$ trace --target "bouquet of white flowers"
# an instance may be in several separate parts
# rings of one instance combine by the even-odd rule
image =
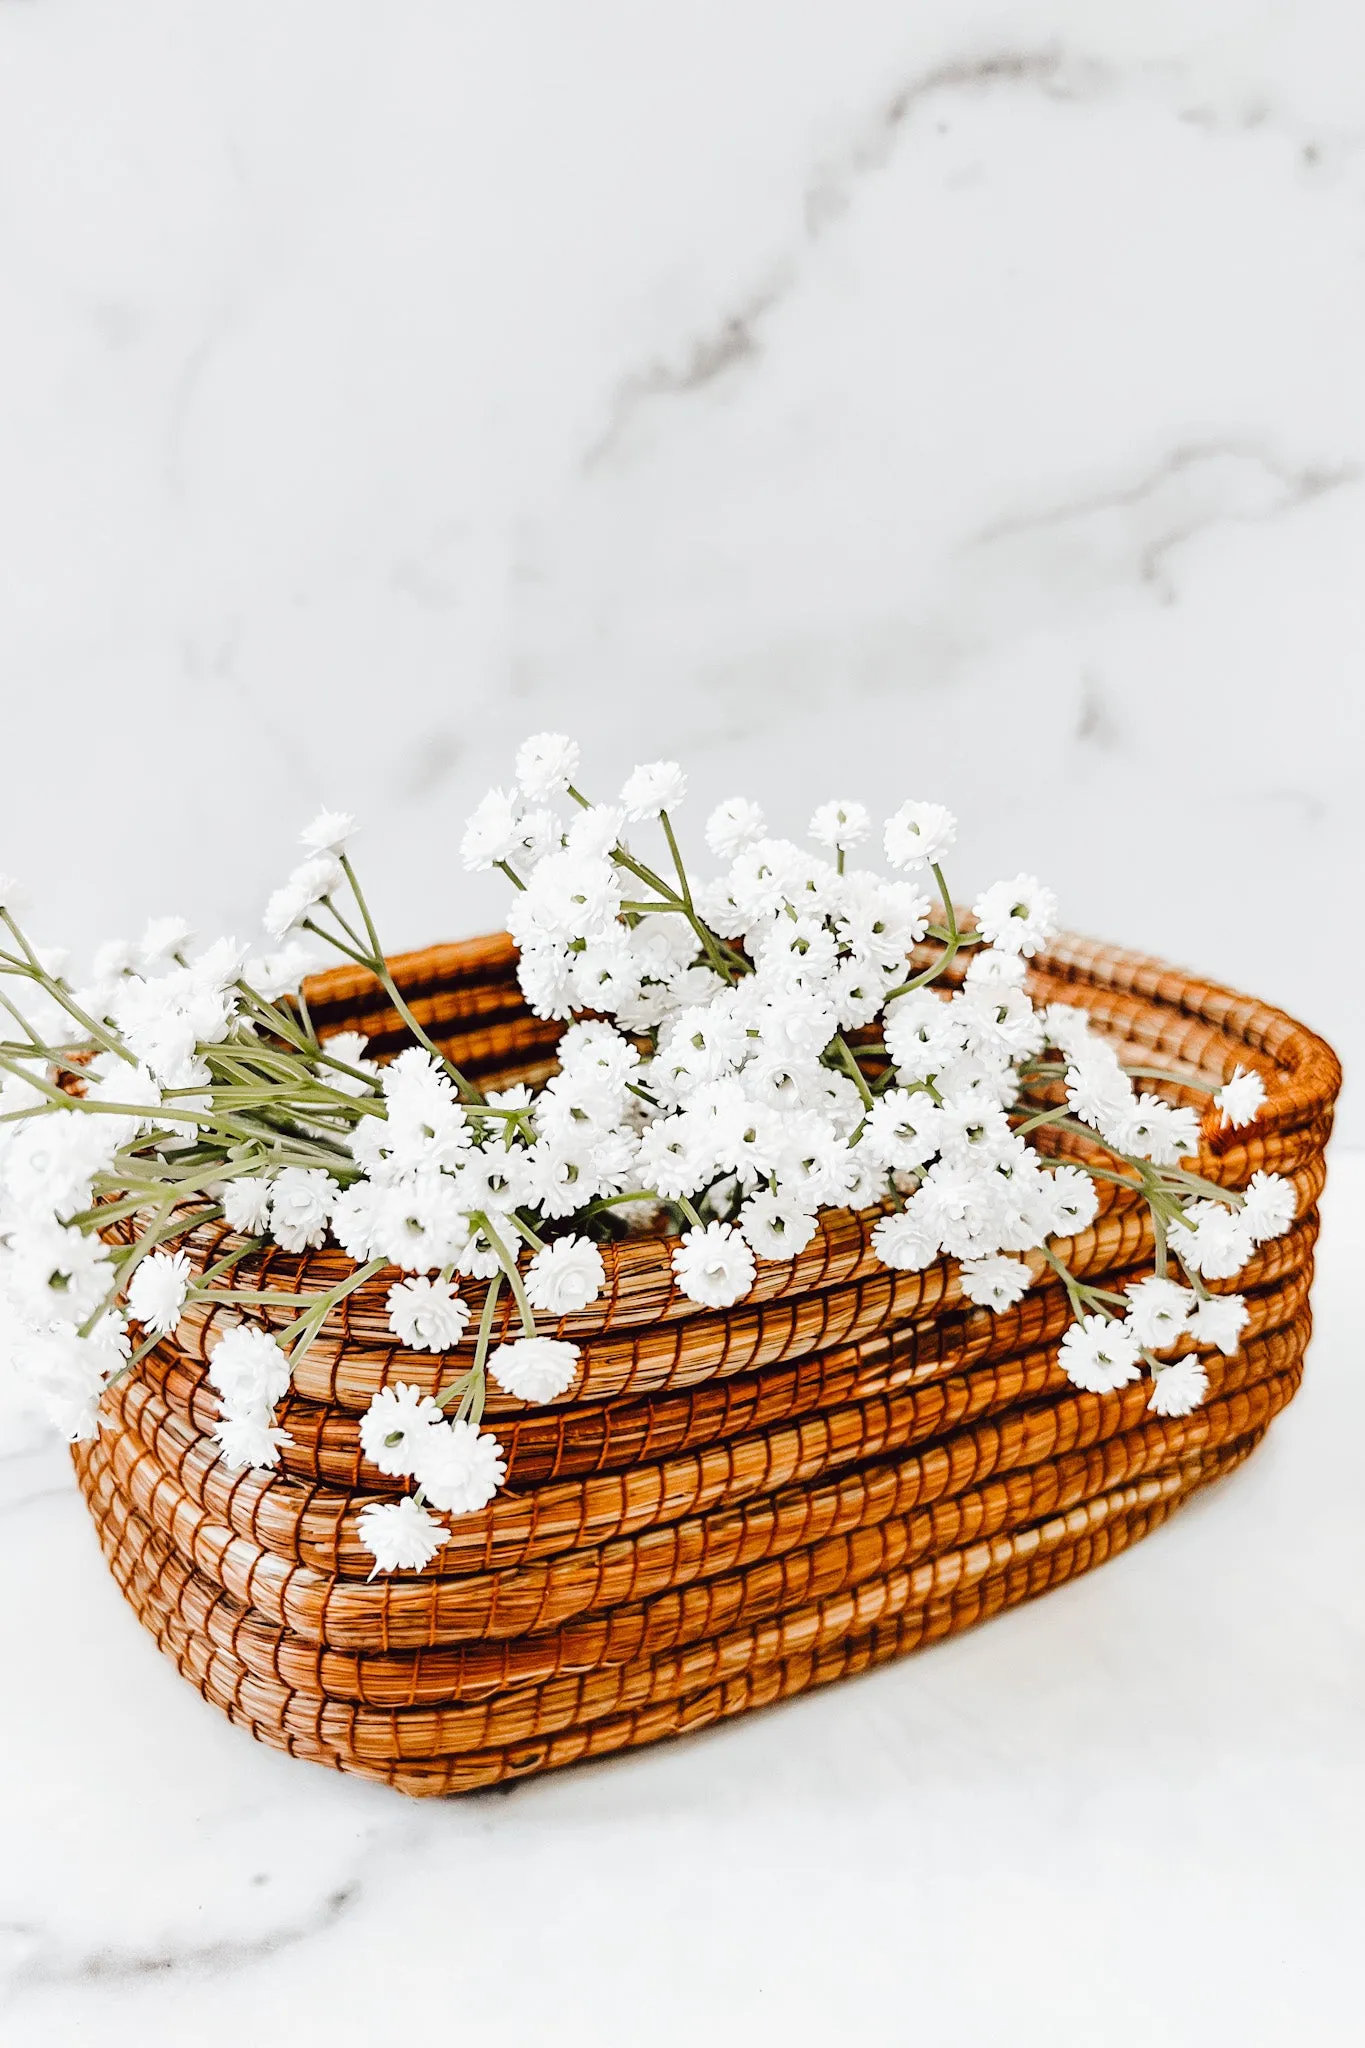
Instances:
[[[889,875],[854,865],[874,826],[862,803],[829,801],[809,821],[813,849],[771,836],[758,805],[737,797],[715,808],[704,835],[721,871],[702,881],[686,867],[673,826],[687,783],[677,763],[639,766],[611,804],[580,795],[578,747],[547,733],[520,748],[514,788],[490,790],[467,823],[464,864],[506,874],[521,987],[534,1014],[566,1024],[547,1083],[482,1093],[424,1030],[393,979],[347,848],[354,821],[326,812],[303,834],[307,856],[266,906],[267,953],[223,939],[196,953],[180,919],[154,920],[138,946],[105,946],[80,987],[23,932],[12,887],[0,883],[0,1293],[20,1367],[68,1438],[96,1434],[102,1393],[193,1313],[215,1312],[209,1376],[221,1409],[215,1440],[227,1465],[271,1467],[289,1440],[274,1420],[294,1365],[347,1295],[389,1269],[389,1327],[405,1349],[451,1355],[450,1379],[434,1397],[398,1379],[376,1394],[359,1430],[369,1460],[412,1492],[366,1506],[360,1528],[379,1570],[423,1567],[447,1539],[440,1519],[484,1507],[505,1476],[498,1440],[482,1426],[487,1374],[514,1399],[549,1403],[572,1387],[579,1348],[536,1327],[588,1308],[605,1285],[604,1246],[629,1232],[669,1237],[677,1286],[695,1303],[724,1309],[747,1295],[759,1261],[791,1261],[812,1241],[822,1209],[875,1211],[872,1245],[887,1268],[917,1270],[946,1254],[970,1303],[1003,1312],[1048,1270],[1062,1279],[1074,1314],[1059,1360],[1076,1386],[1104,1394],[1150,1373],[1152,1410],[1186,1415],[1207,1388],[1200,1348],[1235,1352],[1247,1312],[1238,1294],[1210,1292],[1294,1219],[1292,1183],[1263,1172],[1236,1193],[1198,1177],[1199,1114],[1172,1096],[1205,1085],[1223,1122],[1252,1122],[1264,1095],[1259,1075],[1241,1070],[1221,1086],[1123,1063],[1080,1008],[1030,1001],[1026,962],[1056,931],[1053,894],[1027,873],[993,885],[960,918],[943,870],[956,822],[936,803],[905,802],[881,833]],[[379,1066],[361,1036],[315,1031],[302,979],[324,944],[376,977],[413,1039],[407,1051]],[[1118,1293],[1069,1271],[1066,1245],[1094,1219],[1099,1182],[1129,1188],[1150,1208],[1154,1270]],[[241,1285],[244,1263],[270,1243],[297,1254],[330,1236],[354,1264],[340,1283],[314,1295]],[[208,1264],[184,1242],[214,1219],[232,1233]],[[493,1342],[500,1290],[509,1290],[522,1334]],[[475,1327],[460,1278],[486,1282]]]

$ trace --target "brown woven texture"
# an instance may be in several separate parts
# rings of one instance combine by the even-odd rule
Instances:
[[[1207,1117],[1199,1171],[1232,1188],[1263,1167],[1294,1181],[1298,1218],[1233,1284],[1252,1311],[1237,1355],[1211,1358],[1208,1400],[1189,1418],[1154,1417],[1145,1381],[1103,1398],[1071,1387],[1056,1360],[1069,1313],[1061,1284],[1044,1272],[1016,1309],[996,1317],[965,1302],[953,1261],[917,1274],[888,1273],[870,1250],[874,1214],[826,1213],[813,1244],[790,1265],[763,1261],[746,1302],[722,1313],[699,1308],[674,1287],[667,1243],[642,1237],[604,1248],[608,1282],[600,1302],[556,1326],[582,1349],[575,1382],[559,1401],[534,1409],[492,1391],[488,1414],[508,1454],[508,1486],[484,1511],[453,1522],[451,1541],[427,1571],[371,1579],[356,1520],[365,1502],[401,1489],[362,1458],[357,1421],[375,1391],[394,1378],[435,1390],[452,1362],[402,1349],[387,1328],[385,1273],[341,1304],[299,1367],[281,1418],[294,1440],[277,1472],[227,1471],[210,1437],[218,1409],[204,1374],[213,1316],[188,1324],[109,1395],[102,1437],[75,1450],[76,1469],[114,1577],[155,1639],[205,1697],[270,1745],[422,1795],[464,1791],[684,1732],[868,1668],[986,1618],[1113,1556],[1247,1454],[1298,1387],[1307,1339],[1318,1199],[1340,1068],[1327,1045],[1282,1013],[1148,959],[1068,937],[1032,966],[1033,996],[1082,1004],[1131,1061],[1222,1080],[1240,1063],[1262,1073],[1269,1100],[1251,1132],[1223,1132]],[[510,940],[496,936],[399,958],[393,972],[419,1021],[478,1080],[539,1079],[552,1070],[558,1027],[529,1017],[520,998]],[[1144,1270],[1153,1249],[1144,1205],[1107,1184],[1095,1225],[1064,1250],[1072,1269],[1113,1286]],[[381,1058],[408,1041],[380,986],[349,969],[309,985],[317,1026],[364,1029]],[[335,1247],[292,1257],[275,1250],[242,1262],[243,1285],[321,1291],[351,1270]],[[219,1225],[202,1231],[191,1254],[206,1263],[228,1247]],[[1175,1080],[1165,1093],[1204,1106]]]

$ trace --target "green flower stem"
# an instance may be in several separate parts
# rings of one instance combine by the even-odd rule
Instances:
[[[260,1250],[265,1241],[257,1236],[247,1240],[240,1246],[223,1255],[202,1273],[197,1284],[205,1289],[214,1279],[227,1272],[242,1260],[253,1255]]]
[[[685,913],[701,941],[714,969],[726,982],[733,979],[732,969],[722,954],[719,940],[698,916],[694,907],[690,885],[668,812],[661,809],[660,820],[675,868]]]
[[[471,1218],[482,1230],[497,1256],[514,1295],[526,1337],[535,1338],[536,1332],[534,1318],[514,1256],[509,1252],[485,1211],[472,1212]]]
[[[1178,1166],[1153,1167],[1151,1163],[1123,1153],[1109,1144],[1091,1127],[1067,1116],[1059,1118],[1053,1127],[1105,1147],[1112,1157],[1122,1161],[1138,1173],[1144,1183],[1176,1184],[1234,1209],[1241,1209],[1244,1201],[1243,1195]],[[1082,1159],[1066,1161],[1104,1178],[1103,1170],[1089,1167]]]
[[[378,1258],[357,1269],[335,1287],[315,1299],[314,1305],[307,1314],[299,1317],[274,1335],[276,1343],[283,1349],[288,1349],[291,1360],[301,1357],[317,1336],[324,1320],[334,1307],[371,1278],[386,1268],[389,1263],[385,1258]]]
[[[507,1220],[521,1237],[535,1251],[544,1249],[545,1241],[517,1212],[509,1212]]]
[[[1037,1128],[1056,1123],[1069,1115],[1067,1108],[1063,1107],[1040,1111],[1014,1127],[1015,1135],[1026,1136]]]
[[[1048,1244],[1044,1243],[1037,1247],[1048,1263],[1063,1281],[1073,1313],[1078,1319],[1083,1315],[1087,1304],[1091,1304],[1109,1320],[1118,1320],[1109,1304],[1119,1302],[1122,1298],[1105,1290],[1092,1287],[1074,1277]]]
[[[0,1004],[14,1020],[25,1034],[32,1049],[33,1056],[38,1056],[51,1063],[51,1054],[32,1026],[23,1014],[4,992],[0,989]],[[17,1053],[22,1051],[17,1045],[13,1049]]]
[[[1157,1208],[1151,1207],[1154,1241],[1154,1270],[1156,1277],[1167,1278],[1168,1267],[1167,1223],[1164,1217]]]
[[[700,920],[690,902],[618,843],[612,850],[610,858],[656,890],[664,900],[649,907],[650,913],[674,909],[687,917],[704,949],[714,959],[727,956],[736,972],[748,972],[748,964],[740,954],[720,940]],[[735,978],[731,973],[719,968],[727,980]]]
[[[967,944],[981,942],[978,934],[963,934],[959,927],[954,904],[940,864],[934,863],[931,870],[940,893],[945,912],[945,926],[934,929],[944,932],[944,949],[939,958],[919,974],[888,992],[883,1002],[888,1002],[899,996],[916,991],[937,979],[944,973],[960,949]]]
[[[502,871],[518,890],[524,892],[526,885],[506,860],[499,860],[494,863],[495,867]]]
[[[62,979],[53,977],[43,967],[22,931],[7,909],[0,905],[0,918],[12,933],[22,951],[28,966],[28,977],[36,981],[106,1050],[114,1053],[128,1064],[137,1065],[135,1058],[119,1039],[88,1015],[75,1001],[72,993]]]
[[[829,1048],[856,1084],[866,1108],[874,1107],[875,1099],[852,1051],[841,1033],[837,1033],[830,1043]]]
[[[175,1205],[173,1196],[159,1207],[151,1227],[134,1243],[112,1252],[110,1262],[114,1276],[113,1284],[104,1297],[79,1326],[78,1335],[88,1337],[99,1321],[115,1304],[118,1294],[126,1291],[129,1277],[146,1257],[168,1233],[166,1221]],[[169,1234],[179,1234],[172,1225]]]
[[[477,1401],[476,1423],[482,1416],[485,1388],[485,1364],[491,1336],[495,1307],[503,1276],[500,1268],[490,1279],[479,1323],[473,1360],[468,1370],[435,1398],[438,1406],[444,1408],[459,1396],[456,1420],[469,1419]]]
[[[104,1391],[117,1384],[136,1368],[139,1363],[155,1349],[162,1340],[161,1333],[148,1333],[132,1351],[129,1357],[117,1371],[109,1375],[104,1384]]]
[[[365,897],[348,856],[341,854],[341,865],[362,918],[372,951],[371,957],[365,958],[363,954],[352,955],[376,976],[406,1025],[417,1039],[443,1066],[466,1101],[481,1103],[484,1097],[429,1037],[414,1015],[390,974],[379,937]],[[306,919],[303,926],[327,940],[330,936],[310,919]],[[329,910],[334,909],[329,899],[324,899]]]
[[[320,1300],[316,1292],[293,1293],[282,1290],[260,1289],[220,1289],[195,1286],[189,1292],[186,1298],[188,1303],[196,1303],[203,1300],[240,1306],[244,1305],[286,1307],[310,1309]]]

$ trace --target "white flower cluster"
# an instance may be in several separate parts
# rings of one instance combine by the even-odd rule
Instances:
[[[988,887],[961,926],[941,869],[957,826],[941,805],[907,800],[880,829],[889,875],[853,864],[875,827],[862,802],[824,802],[810,821],[811,848],[773,835],[755,802],[733,797],[711,812],[705,839],[721,871],[698,881],[685,871],[671,816],[687,795],[682,768],[664,760],[635,768],[611,804],[578,793],[579,747],[547,733],[520,748],[514,787],[490,791],[470,818],[461,847],[466,866],[507,874],[521,986],[535,1014],[566,1022],[552,1079],[483,1096],[439,1051],[393,984],[346,850],[353,820],[325,811],[304,835],[306,857],[268,903],[265,927],[283,951],[252,962],[229,940],[190,960],[185,925],[160,919],[137,948],[105,948],[91,989],[75,994],[0,909],[23,954],[4,957],[50,1012],[89,1036],[76,1060],[31,1034],[0,1057],[0,1289],[21,1321],[28,1370],[68,1435],[92,1433],[102,1388],[201,1302],[228,1310],[207,1371],[221,1407],[216,1439],[229,1466],[271,1466],[291,1440],[274,1420],[296,1355],[350,1291],[388,1268],[388,1325],[405,1350],[456,1356],[460,1369],[436,1399],[397,1379],[376,1396],[360,1426],[366,1458],[414,1491],[366,1507],[360,1529],[380,1571],[425,1567],[446,1540],[441,1517],[483,1509],[506,1476],[498,1441],[480,1427],[487,1375],[514,1399],[542,1403],[567,1394],[579,1372],[579,1347],[534,1325],[589,1310],[607,1281],[602,1244],[632,1229],[665,1234],[679,1291],[704,1308],[728,1308],[752,1288],[759,1260],[791,1261],[815,1239],[823,1209],[876,1211],[869,1242],[886,1267],[913,1272],[946,1254],[968,1303],[1002,1314],[1048,1269],[1061,1273],[1075,1312],[1059,1361],[1078,1388],[1109,1394],[1148,1370],[1154,1412],[1183,1415],[1205,1394],[1201,1348],[1235,1352],[1248,1310],[1239,1296],[1212,1291],[1293,1220],[1293,1188],[1259,1173],[1243,1197],[1221,1194],[1181,1166],[1199,1149],[1196,1112],[1135,1084],[1082,1010],[1030,1001],[1026,964],[1057,929],[1053,895],[1026,873]],[[417,1042],[381,1068],[356,1032],[317,1041],[304,1004],[281,1003],[309,960],[301,940],[325,940],[378,977]],[[1056,1247],[1085,1234],[1097,1215],[1095,1175],[1116,1167],[1154,1215],[1158,1269],[1118,1296],[1076,1278]],[[269,1300],[229,1270],[256,1243],[302,1254],[331,1237],[354,1262],[351,1274],[273,1330],[243,1320]],[[215,1215],[250,1242],[202,1280],[174,1238]],[[1213,1097],[1226,1123],[1254,1120],[1265,1093],[1259,1076],[1239,1070]],[[110,1200],[137,1220],[132,1243],[110,1246],[97,1234]],[[501,1288],[508,1288],[523,1334],[494,1342]],[[665,847],[657,872],[624,835],[648,825]],[[475,1332],[461,1277],[488,1283]],[[1046,1129],[1071,1155],[1044,1154],[1031,1140]]]

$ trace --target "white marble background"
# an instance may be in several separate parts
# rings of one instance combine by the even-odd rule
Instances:
[[[826,794],[937,795],[962,814],[961,892],[1023,864],[1054,881],[1071,924],[1173,955],[1281,1001],[1360,1052],[1365,475],[1365,17],[1346,0],[691,1],[473,0],[0,0],[0,866],[28,877],[40,936],[86,948],[167,908],[246,933],[318,799],[363,813],[365,867],[395,946],[492,926],[501,897],[449,858],[459,819],[527,729],[577,730],[603,792],[638,758],[677,751],[693,766],[695,806],[744,788],[790,829]],[[419,1812],[256,1750],[200,1707],[122,1614],[54,1453],[0,1429],[6,1698],[1,1712],[0,2039],[15,2043],[319,2043],[431,2027],[480,2043],[899,2038],[932,2021],[958,2042],[1353,2042],[1344,1957],[1360,1921],[1360,1519],[1343,1508],[1358,1415],[1349,1279],[1365,1198],[1338,1210],[1337,1309],[1303,1399],[1250,1471],[1110,1571],[965,1643],[736,1732],[499,1800]]]
[[[727,0],[698,4],[253,0],[0,0],[0,687],[7,758],[0,864],[31,881],[43,936],[84,949],[166,907],[245,931],[320,796],[364,814],[366,863],[394,945],[496,924],[501,888],[471,884],[447,858],[454,827],[527,729],[567,726],[591,742],[588,781],[605,792],[636,757],[685,753],[702,804],[745,787],[794,830],[825,794],[939,795],[963,815],[962,890],[1024,865],[1054,880],[1073,925],[1169,953],[1295,1007],[1352,1053],[1362,1044],[1360,952],[1348,921],[1360,888],[1365,486],[1365,18],[1345,0],[1176,4]]]

